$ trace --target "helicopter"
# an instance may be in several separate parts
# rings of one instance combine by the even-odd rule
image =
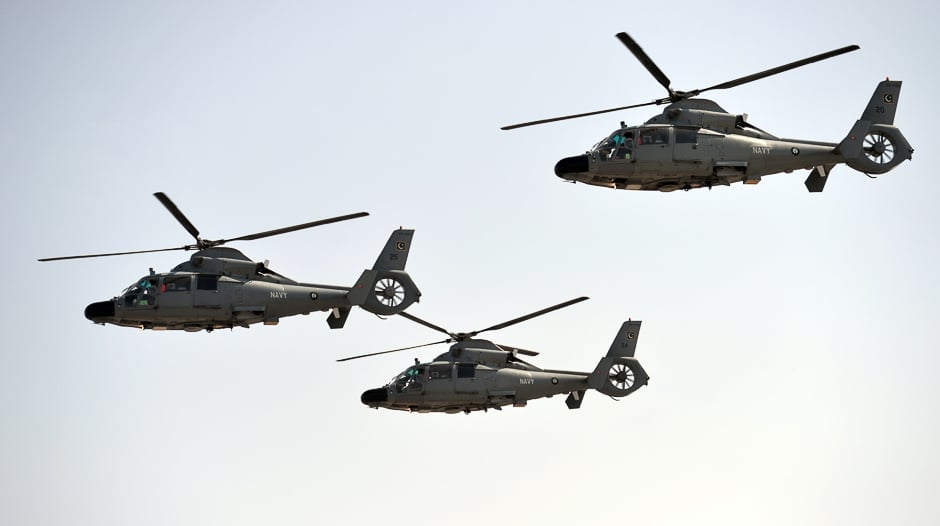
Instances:
[[[810,192],[822,192],[833,167],[842,163],[869,176],[885,173],[912,157],[913,149],[898,128],[893,125],[902,81],[883,80],[879,83],[861,116],[839,143],[779,138],[749,123],[746,114],[730,114],[713,101],[697,97],[706,91],[730,88],[860,49],[858,45],[851,45],[708,87],[689,91],[674,90],[669,79],[629,34],[620,32],[616,36],[667,91],[667,96],[649,102],[504,126],[505,130],[653,105],[666,105],[661,114],[653,117],[640,126],[629,126],[624,123],[584,154],[561,159],[554,167],[555,174],[563,180],[616,189],[670,191],[728,186],[732,183],[758,184],[763,176],[805,169],[811,171],[804,184]]]
[[[368,212],[360,212],[228,239],[211,240],[202,238],[196,228],[165,193],[159,192],[153,195],[197,241],[193,244],[171,248],[44,258],[40,262],[180,250],[197,252],[167,273],[155,273],[153,269],[112,299],[89,304],[84,311],[86,318],[95,323],[155,330],[211,331],[222,328],[247,327],[252,324],[277,325],[281,318],[318,311],[331,311],[326,320],[331,329],[343,328],[352,306],[358,306],[377,315],[397,314],[420,299],[420,292],[404,269],[411,246],[414,230],[400,229],[393,231],[372,268],[364,271],[352,287],[313,284],[297,282],[268,268],[268,262],[254,262],[238,250],[223,245],[232,241],[253,240],[366,216]]]
[[[568,393],[565,404],[570,409],[580,408],[587,390],[594,389],[615,399],[629,395],[648,383],[649,377],[634,356],[641,322],[630,320],[623,323],[605,356],[601,358],[592,372],[579,372],[539,368],[521,359],[519,355],[536,356],[536,352],[475,338],[482,332],[501,329],[588,299],[580,297],[483,329],[465,333],[454,333],[403,311],[398,315],[449,336],[446,340],[398,349],[343,358],[339,362],[445,343],[453,343],[449,350],[425,364],[415,358],[415,364],[394,377],[385,386],[365,391],[361,396],[361,402],[370,407],[421,413],[440,412],[453,414],[492,409],[501,410],[503,406],[525,407],[530,400]]]

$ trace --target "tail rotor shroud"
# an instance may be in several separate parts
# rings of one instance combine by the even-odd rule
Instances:
[[[405,287],[397,280],[393,278],[387,277],[381,279],[376,282],[374,292],[376,299],[385,306],[393,308],[399,306],[405,298]]]
[[[894,159],[896,150],[896,146],[889,136],[880,132],[874,131],[866,135],[863,141],[863,150],[869,161],[882,166],[891,164]]]
[[[611,386],[618,390],[625,391],[630,389],[636,383],[636,375],[629,365],[622,363],[615,363],[610,368],[608,372],[608,380]]]

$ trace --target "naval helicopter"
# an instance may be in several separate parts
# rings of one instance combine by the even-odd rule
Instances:
[[[519,355],[536,356],[536,352],[475,338],[480,333],[504,328],[588,299],[580,297],[484,329],[463,333],[453,333],[404,311],[398,315],[449,336],[445,340],[393,350],[342,358],[340,362],[445,343],[453,343],[449,350],[427,363],[416,362],[396,376],[385,386],[365,391],[361,396],[361,402],[370,407],[422,413],[438,412],[455,413],[492,409],[501,410],[503,406],[525,407],[530,400],[568,393],[565,403],[570,410],[580,408],[587,390],[593,389],[616,399],[629,395],[648,383],[649,377],[638,361],[634,358],[641,322],[629,320],[622,324],[607,353],[590,373],[540,368],[521,359]]]
[[[822,192],[831,170],[836,164],[844,164],[871,177],[888,172],[912,156],[913,149],[898,128],[893,125],[902,82],[887,79],[879,83],[861,116],[839,143],[779,138],[748,122],[746,114],[731,114],[714,102],[697,96],[707,91],[731,88],[859,49],[858,45],[851,45],[708,87],[686,91],[673,90],[669,79],[633,38],[622,32],[615,35],[668,92],[668,96],[648,102],[504,126],[505,130],[653,105],[666,105],[662,113],[637,126],[629,126],[622,121],[619,127],[584,154],[561,159],[554,167],[555,174],[564,180],[615,189],[670,191],[725,186],[738,182],[750,185],[758,184],[763,176],[809,169],[805,185],[810,192]]]
[[[247,327],[252,324],[277,325],[281,318],[318,311],[330,311],[326,321],[331,329],[343,328],[353,305],[381,316],[399,313],[419,299],[421,294],[405,270],[414,230],[400,229],[393,231],[371,269],[364,270],[352,287],[304,283],[293,280],[270,269],[267,262],[254,262],[237,249],[221,245],[234,241],[254,240],[366,216],[368,212],[360,212],[227,239],[210,240],[202,238],[196,228],[165,193],[159,192],[153,195],[197,241],[182,247],[43,258],[40,262],[180,250],[197,252],[169,272],[157,273],[151,268],[148,274],[135,281],[118,296],[88,305],[84,311],[86,318],[95,323],[155,330],[211,331],[224,328]]]

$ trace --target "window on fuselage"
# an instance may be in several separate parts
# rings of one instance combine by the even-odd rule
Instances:
[[[209,275],[201,274],[197,276],[197,290],[214,291],[218,290],[218,285],[219,275]]]
[[[668,128],[646,128],[640,130],[640,144],[645,146],[648,145],[657,145],[668,144],[669,140]]]
[[[164,285],[163,290],[166,292],[172,292],[191,291],[191,276],[169,276],[164,278]]]
[[[682,144],[697,143],[698,128],[676,128],[676,144]]]
[[[470,363],[457,363],[457,378],[475,378],[476,364]]]
[[[429,368],[429,380],[443,379],[447,379],[451,378],[452,374],[452,366],[449,362],[445,364],[432,364]]]

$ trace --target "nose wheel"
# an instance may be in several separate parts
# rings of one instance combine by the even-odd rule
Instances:
[[[385,278],[377,281],[374,292],[376,299],[382,304],[388,307],[396,307],[401,304],[405,296],[404,288],[402,284],[396,280],[391,278]]]

